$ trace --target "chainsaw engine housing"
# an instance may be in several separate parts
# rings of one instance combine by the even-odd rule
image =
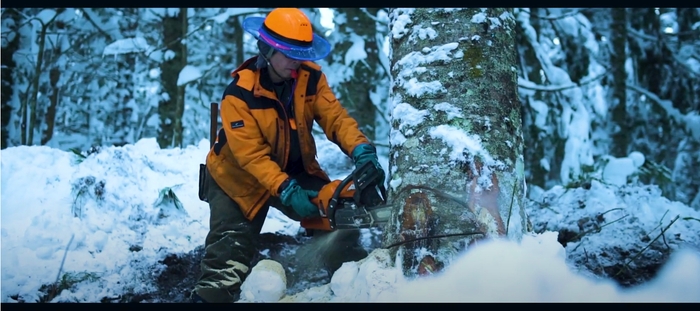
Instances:
[[[319,217],[311,217],[302,219],[301,226],[307,229],[313,229],[329,231],[337,229],[350,228],[365,228],[374,223],[366,208],[381,205],[386,203],[386,191],[377,169],[372,163],[368,163],[354,170],[352,174],[342,180],[335,180],[326,185],[319,191],[319,195],[311,201],[319,208]],[[337,226],[337,219],[341,225]]]

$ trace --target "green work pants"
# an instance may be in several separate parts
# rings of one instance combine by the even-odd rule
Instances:
[[[278,209],[289,218],[299,222],[301,218],[290,206],[284,206],[278,197],[272,196],[251,222],[245,218],[238,204],[229,197],[207,173],[208,180],[207,195],[210,207],[210,229],[205,241],[204,255],[201,262],[201,275],[195,286],[194,291],[204,300],[211,303],[230,302],[237,300],[240,286],[250,271],[250,266],[257,250],[257,238],[260,233],[270,205]],[[327,182],[317,177],[303,173],[294,177],[302,188],[312,190],[320,190]],[[344,239],[358,245],[360,232],[356,230],[349,230]],[[326,234],[325,232],[315,232],[314,237]],[[338,268],[340,263],[334,263],[334,269]],[[358,260],[357,256],[352,257],[348,260]],[[336,259],[343,254],[334,254]]]

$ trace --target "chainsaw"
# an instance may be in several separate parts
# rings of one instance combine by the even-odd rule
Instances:
[[[354,229],[376,227],[382,226],[389,220],[391,212],[391,205],[387,204],[386,189],[376,166],[372,162],[368,162],[357,168],[343,180],[334,180],[320,189],[318,196],[310,201],[319,208],[319,216],[308,217],[301,220],[301,226],[306,229],[314,229],[326,231],[332,231],[338,229]]]

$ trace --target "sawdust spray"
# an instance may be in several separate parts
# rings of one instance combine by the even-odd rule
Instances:
[[[341,266],[343,262],[359,260],[367,256],[367,252],[361,245],[359,241],[360,235],[360,230],[337,230],[329,232],[315,232],[313,236],[303,245],[296,251],[297,268],[309,271],[325,271],[330,275]]]

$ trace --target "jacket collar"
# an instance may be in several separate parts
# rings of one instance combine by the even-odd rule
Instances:
[[[277,98],[274,91],[273,83],[269,75],[268,68],[260,68],[260,69],[256,67],[256,61],[259,56],[253,56],[245,61],[237,68],[232,72],[232,77],[235,77],[239,71],[248,70],[252,71],[254,73],[253,90],[254,96],[258,97],[261,96],[267,97],[273,99]]]

